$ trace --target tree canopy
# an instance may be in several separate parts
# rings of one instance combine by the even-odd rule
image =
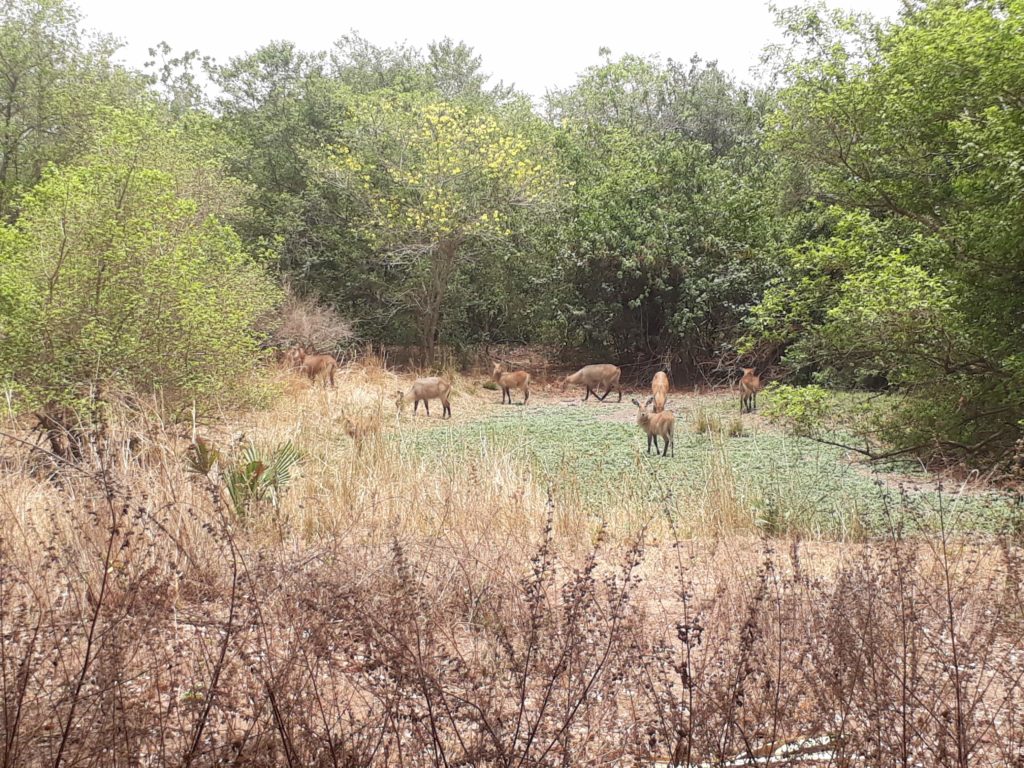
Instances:
[[[999,449],[1019,435],[1024,406],[1021,351],[1024,347],[1024,268],[1021,159],[1024,155],[1024,106],[1019,96],[1024,78],[1024,4],[1017,2],[939,2],[910,4],[898,23],[881,27],[869,19],[813,8],[781,15],[786,30],[803,57],[785,59],[780,68],[787,82],[771,122],[773,146],[805,179],[807,205],[819,207],[820,236],[792,248],[782,277],[770,286],[756,314],[757,336],[786,344],[789,363],[827,381],[854,383],[870,374],[900,387],[911,399],[888,427],[891,438],[920,445],[923,451]]]
[[[775,11],[785,42],[766,50],[762,82],[743,83],[711,62],[604,52],[567,87],[535,100],[487,73],[481,54],[448,37],[426,47],[381,47],[353,32],[320,52],[278,40],[223,63],[159,43],[144,73],[115,64],[116,41],[86,30],[69,0],[2,0],[0,7],[0,292],[0,377],[30,401],[69,397],[91,381],[213,397],[256,360],[274,322],[266,313],[287,286],[299,305],[318,306],[369,343],[414,346],[428,366],[487,344],[547,344],[574,357],[615,361],[636,378],[667,367],[677,382],[730,380],[741,363],[794,383],[887,389],[901,395],[901,407],[870,424],[887,444],[928,456],[1000,457],[1020,439],[1024,414],[1024,101],[1024,0],[912,0],[891,22],[811,4]]]
[[[216,399],[227,389],[238,393],[241,374],[250,370],[257,356],[256,321],[273,306],[277,292],[272,283],[245,254],[239,237],[221,221],[239,196],[234,183],[222,174],[196,137],[211,127],[202,120],[169,127],[150,111],[105,114],[90,149],[72,165],[49,170],[20,204],[20,216],[12,227],[0,227],[0,298],[5,306],[0,353],[0,374],[14,381],[29,403],[71,405],[91,399],[97,388],[120,388],[128,392],[159,392],[169,404]]]

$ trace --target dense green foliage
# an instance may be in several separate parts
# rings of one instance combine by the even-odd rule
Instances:
[[[0,347],[0,374],[16,383],[30,404],[71,404],[93,397],[98,386],[134,392],[159,392],[169,405],[197,398],[207,401],[239,383],[256,358],[258,339],[252,331],[255,321],[272,307],[278,291],[245,254],[237,234],[220,222],[239,193],[208,156],[199,135],[209,131],[209,121],[198,119],[167,127],[151,112],[105,114],[92,149],[72,165],[51,169],[20,203],[20,215],[14,227],[0,227],[0,299],[4,300],[3,343]]]
[[[944,1],[913,4],[897,24],[882,29],[866,19],[812,10],[782,16],[795,47],[781,67],[791,84],[780,92],[780,108],[773,118],[772,143],[802,176],[809,197],[829,206],[817,213],[818,236],[790,250],[783,278],[770,287],[757,313],[755,338],[788,345],[787,363],[825,382],[848,384],[883,379],[908,395],[903,408],[879,425],[887,441],[931,453],[999,453],[1019,435],[1024,408],[1024,208],[1024,101],[1024,2],[961,3]]]
[[[568,257],[557,264],[569,291],[565,300],[566,341],[613,352],[619,360],[645,356],[651,362],[675,364],[678,378],[692,378],[699,363],[709,360],[735,340],[737,325],[767,279],[776,274],[773,264],[778,234],[771,159],[760,149],[760,127],[767,103],[766,95],[738,87],[712,65],[666,65],[629,56],[588,70],[575,88],[550,99],[551,114],[561,127],[558,146],[574,188],[564,239]]]
[[[448,345],[489,339],[512,324],[512,338],[522,338],[537,319],[520,300],[547,273],[547,252],[535,245],[551,227],[551,213],[558,203],[556,167],[551,157],[551,132],[523,98],[501,85],[486,89],[479,61],[466,46],[446,41],[433,45],[426,55],[407,49],[379,49],[358,38],[343,38],[330,53],[306,54],[285,43],[275,43],[212,71],[223,93],[216,105],[221,124],[234,147],[229,161],[233,172],[252,185],[252,215],[236,223],[246,241],[274,248],[281,272],[298,288],[315,293],[352,318],[364,338],[383,343],[419,344],[429,356],[438,340]]]
[[[666,365],[677,382],[729,379],[742,362],[797,384],[894,389],[902,407],[859,419],[863,434],[879,450],[912,449],[923,455],[1001,457],[1019,439],[1024,408],[1024,60],[1024,0],[915,0],[891,23],[810,6],[777,12],[788,42],[766,53],[771,85],[741,85],[711,63],[609,55],[539,104],[488,76],[471,47],[446,39],[420,49],[378,47],[357,36],[343,37],[328,51],[306,51],[279,41],[222,64],[160,44],[145,75],[112,64],[116,44],[82,30],[78,12],[65,0],[1,0],[0,36],[0,216],[10,225],[0,231],[1,375],[33,400],[64,399],[93,382],[192,395],[223,393],[256,360],[261,336],[275,329],[255,324],[277,295],[253,257],[275,272],[278,282],[339,312],[366,342],[415,346],[430,364],[438,347],[457,352],[479,344],[540,343],[624,364],[632,377]]]
[[[138,103],[145,93],[144,77],[117,68],[110,60],[117,47],[110,37],[86,35],[82,30],[80,15],[74,7],[61,0],[40,0],[31,3],[20,0],[0,0],[0,173],[0,219],[11,219],[17,198],[39,181],[47,164],[71,162],[87,148],[97,113],[110,106],[127,107]]]
[[[366,241],[388,279],[389,292],[397,310],[408,312],[414,320],[427,363],[432,363],[451,283],[468,264],[506,258],[513,250],[513,236],[529,223],[531,211],[552,201],[557,188],[551,163],[542,153],[536,134],[544,134],[537,118],[516,110],[483,110],[470,105],[419,97],[396,99],[391,95],[356,99],[343,143],[329,148],[317,169],[324,183],[342,191],[358,211],[353,220],[356,233]]]

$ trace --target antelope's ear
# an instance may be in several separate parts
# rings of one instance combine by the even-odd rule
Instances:
[[[639,408],[641,407],[640,404],[636,398],[632,398],[631,401],[634,404]]]
[[[652,396],[650,396],[647,400],[645,404],[645,408],[648,404],[649,405],[654,401],[654,397]]]

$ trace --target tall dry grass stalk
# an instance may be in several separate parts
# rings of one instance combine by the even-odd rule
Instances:
[[[551,498],[513,444],[486,443],[433,460],[411,449],[408,436],[432,422],[398,417],[378,393],[395,390],[395,377],[375,367],[351,366],[334,392],[282,380],[285,393],[273,411],[175,427],[130,411],[112,414],[78,466],[70,467],[20,443],[4,442],[0,481],[0,765],[244,765],[267,766],[745,764],[767,757],[771,765],[1011,766],[1024,764],[1024,554],[1014,538],[903,537],[894,514],[889,536],[859,544],[764,539],[724,455],[709,457],[705,495],[696,509],[682,510],[666,495],[666,514],[628,516],[629,499],[648,500],[650,487],[624,485],[624,499],[603,514]],[[222,448],[227,463],[235,445],[295,443],[304,457],[301,472],[275,505],[262,500],[241,516],[233,511],[218,474],[188,472],[183,458],[194,431]],[[484,406],[463,389],[455,405],[456,424]],[[357,436],[346,430],[346,418],[364,428]]]

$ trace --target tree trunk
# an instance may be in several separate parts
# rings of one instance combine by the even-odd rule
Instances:
[[[424,365],[429,368],[434,365],[444,302],[449,282],[454,276],[457,264],[458,244],[455,239],[447,239],[438,244],[432,252],[429,275],[424,286],[421,308],[420,328],[421,350]]]

